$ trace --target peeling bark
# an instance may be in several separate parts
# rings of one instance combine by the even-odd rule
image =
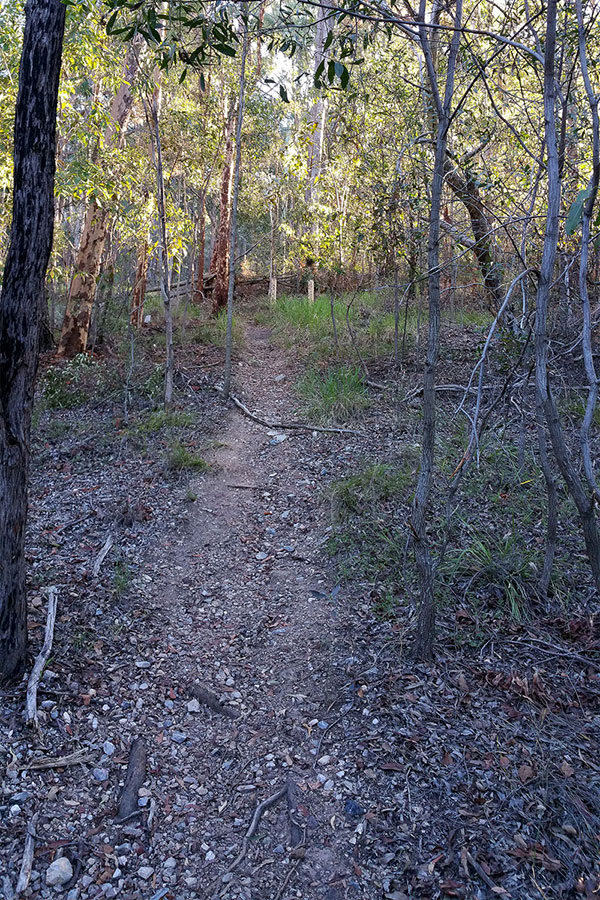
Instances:
[[[93,200],[86,213],[75,264],[75,269],[68,297],[57,355],[70,358],[86,351],[98,276],[110,219],[108,209],[101,207]],[[137,75],[145,43],[141,37],[133,42],[126,56],[123,82],[112,102],[110,112],[110,121],[104,133],[104,147],[123,147],[125,140],[125,128],[130,116],[133,103],[132,85]]]

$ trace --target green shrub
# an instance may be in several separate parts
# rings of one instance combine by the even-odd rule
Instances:
[[[87,388],[90,381],[98,384],[102,376],[101,366],[91,357],[86,354],[81,354],[63,364],[58,364],[46,370],[43,375],[40,383],[44,404],[49,409],[69,409],[83,405],[89,397]]]

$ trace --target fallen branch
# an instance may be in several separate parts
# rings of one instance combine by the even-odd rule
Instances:
[[[215,712],[233,719],[238,718],[238,714],[236,710],[221,703],[221,702],[216,694],[203,686],[198,684],[193,684],[190,688],[190,692],[199,702],[208,707]]]
[[[210,888],[210,893],[212,893],[217,883],[222,881],[223,877],[233,871],[242,862],[246,855],[249,842],[256,832],[261,818],[266,811],[287,795],[288,789],[287,785],[276,793],[262,801],[256,808],[251,820],[250,824],[243,838],[241,848],[237,856],[227,869],[223,872]]]
[[[93,568],[93,576],[97,577],[100,571],[101,566],[103,562],[114,543],[114,538],[111,532],[109,533],[103,546],[95,560]]]
[[[482,867],[474,858],[468,850],[464,850],[464,856],[466,860],[472,867],[486,885],[496,894],[501,894],[508,895],[508,892],[495,884]],[[468,870],[466,864],[464,867],[467,872]]]
[[[19,767],[22,770],[29,769],[34,770],[54,768],[62,768],[86,762],[90,760],[89,752],[83,750],[77,750],[72,753],[62,757],[38,757],[33,759],[30,763],[26,763]]]
[[[40,680],[52,649],[57,606],[57,591],[53,587],[48,590],[48,610],[43,647],[35,660],[33,668],[29,678],[27,687],[25,719],[28,724],[32,723],[38,728],[37,703],[37,692]]]
[[[146,749],[142,738],[135,738],[132,743],[130,748],[128,764],[124,785],[120,796],[118,812],[115,820],[115,824],[123,824],[135,816],[141,814],[141,810],[138,805],[138,792],[146,777]]]
[[[271,429],[282,430],[299,430],[314,431],[322,433],[347,434],[363,437],[362,433],[358,431],[350,429],[330,427],[322,427],[309,424],[299,423],[273,422],[267,420],[251,412],[248,407],[233,394],[230,393],[229,397],[235,405],[249,418],[258,424]]]
[[[290,845],[293,850],[297,849],[304,844],[305,836],[305,830],[298,820],[298,787],[295,781],[290,777],[288,777],[287,786],[287,797],[288,815],[290,822]]]
[[[17,897],[27,889],[31,874],[34,856],[35,838],[35,831],[39,814],[37,811],[28,823],[21,866],[16,888],[15,897]]]
[[[471,393],[476,394],[477,390],[472,387],[454,384],[450,384],[446,385],[437,385],[435,388],[436,392],[450,392]],[[423,387],[421,386],[407,393],[401,402],[406,402],[423,394]],[[494,386],[484,385],[482,390],[492,390]]]
[[[276,895],[275,894],[274,900],[281,900],[282,897],[292,878],[295,874],[302,860],[298,859],[288,872]]]

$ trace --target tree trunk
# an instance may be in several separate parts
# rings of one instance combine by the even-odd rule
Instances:
[[[87,209],[79,245],[74,274],[69,292],[58,350],[58,356],[71,357],[86,351],[93,306],[103,250],[109,223],[109,212],[94,200]],[[124,144],[126,127],[133,104],[132,86],[138,72],[145,42],[141,37],[133,42],[126,56],[123,82],[112,102],[110,112],[110,120],[104,135],[104,146],[121,148]]]
[[[218,315],[219,311],[226,308],[229,276],[229,244],[233,175],[232,161],[233,157],[233,143],[235,119],[235,106],[232,101],[225,129],[225,157],[221,183],[219,227],[211,261],[210,270],[215,276],[214,281],[212,300],[212,315]]]
[[[159,237],[158,247],[159,251],[159,272],[162,298],[165,315],[166,354],[165,369],[164,411],[169,416],[172,412],[173,400],[174,369],[175,367],[173,337],[173,322],[169,273],[164,172],[162,158],[162,150],[159,126],[159,112],[161,104],[161,90],[157,87],[154,92],[151,107],[151,116],[152,138],[154,150],[154,159],[156,170]]]
[[[247,21],[248,5],[244,2],[243,7],[245,15],[239,86],[237,122],[235,140],[236,144],[231,219],[229,239],[229,273],[227,299],[226,355],[224,371],[224,381],[223,394],[225,398],[229,398],[231,383],[233,328],[233,313],[235,278],[235,254],[237,231],[237,216],[239,193],[242,130],[244,113],[245,91],[245,70],[248,48],[248,28]]]
[[[197,260],[196,282],[193,294],[193,304],[200,304],[204,298],[204,280],[205,258],[205,195],[202,191],[200,198],[200,203],[198,217],[198,237]]]
[[[495,262],[492,247],[489,224],[479,190],[472,173],[467,172],[463,178],[447,163],[446,168],[446,178],[448,184],[456,196],[464,205],[469,215],[474,239],[473,250],[485,285],[493,304],[494,313],[497,312],[503,300],[502,284],[499,269]]]
[[[31,419],[38,354],[38,331],[40,299],[43,295],[45,275],[52,244],[54,217],[54,188],[57,102],[66,6],[59,0],[28,0],[14,125],[14,181],[12,222],[0,306],[0,675],[9,678],[19,676],[26,663],[27,627],[24,544],[27,509],[27,484]]]
[[[148,251],[149,243],[149,235],[138,247],[135,277],[131,301],[130,320],[131,326],[138,329],[142,326],[143,322],[144,305],[147,281],[147,274],[149,259]]]
[[[554,68],[555,64],[557,0],[549,0],[547,10],[544,81],[544,107],[548,181],[548,204],[542,257],[536,299],[535,351],[536,385],[539,401],[542,405],[556,462],[578,511],[587,553],[596,589],[600,591],[600,538],[595,511],[595,492],[586,490],[571,456],[548,375],[548,353],[547,324],[550,290],[553,283],[554,269],[559,233],[561,186],[555,116],[556,85]]]
[[[439,350],[440,316],[440,278],[439,255],[441,206],[450,114],[454,84],[454,77],[460,40],[460,29],[462,14],[462,0],[457,0],[455,11],[455,28],[448,57],[446,80],[443,102],[439,92],[439,84],[434,60],[431,53],[431,44],[424,24],[420,26],[420,38],[427,65],[431,90],[436,102],[437,122],[434,165],[432,179],[428,242],[429,327],[423,386],[423,422],[420,467],[414,501],[412,520],[416,562],[420,585],[420,599],[415,644],[415,656],[421,660],[431,660],[434,654],[435,624],[435,568],[427,531],[431,493],[434,474],[436,428],[436,375]],[[424,5],[422,1],[420,14],[424,15]]]

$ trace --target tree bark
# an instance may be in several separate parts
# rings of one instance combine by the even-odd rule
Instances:
[[[166,348],[165,371],[164,408],[166,414],[171,415],[173,403],[174,370],[175,366],[173,336],[173,319],[171,301],[171,284],[169,276],[169,265],[166,212],[165,187],[159,119],[162,97],[161,88],[157,87],[154,92],[151,104],[151,116],[150,123],[153,152],[156,171],[159,236],[158,248],[159,252],[159,268],[161,291],[165,316],[165,326]]]
[[[548,372],[548,352],[547,325],[549,298],[553,279],[559,232],[561,185],[555,116],[556,87],[555,70],[557,0],[549,0],[547,10],[544,80],[544,109],[548,180],[548,205],[543,248],[536,302],[535,349],[536,385],[539,401],[542,405],[554,454],[558,467],[579,513],[586,550],[596,589],[600,591],[600,537],[595,511],[595,492],[587,490],[571,457],[555,398],[551,388]]]
[[[226,399],[230,396],[231,380],[233,331],[233,314],[235,279],[235,254],[237,231],[237,216],[239,193],[241,158],[241,145],[245,98],[245,71],[248,48],[248,26],[247,22],[248,6],[244,3],[243,8],[245,16],[239,85],[237,120],[235,140],[236,146],[229,245],[229,272],[227,302],[226,360],[225,358],[223,395]]]
[[[193,293],[193,304],[200,304],[204,298],[204,281],[205,259],[205,194],[203,190],[200,196],[200,200],[198,216],[198,237],[197,260],[197,265],[195,289]]]
[[[27,511],[27,484],[31,419],[38,354],[39,309],[52,242],[54,221],[54,190],[57,102],[66,6],[59,0],[28,0],[14,126],[14,170],[13,215],[0,304],[0,675],[8,678],[20,675],[26,663],[27,631],[24,542]]]
[[[472,173],[466,172],[463,177],[447,163],[446,168],[446,181],[456,196],[464,205],[468,212],[474,239],[473,250],[485,285],[493,304],[494,313],[497,312],[503,300],[503,292],[499,269],[494,259],[490,233],[490,227],[477,185]]]
[[[427,64],[429,80],[437,114],[435,153],[431,190],[428,243],[429,328],[423,387],[423,424],[420,465],[412,518],[416,562],[420,584],[420,599],[415,644],[415,656],[421,660],[432,660],[434,653],[435,625],[435,568],[427,532],[430,502],[434,471],[436,428],[436,392],[435,387],[439,345],[440,321],[440,277],[439,256],[441,205],[451,107],[454,87],[454,77],[459,46],[462,14],[462,0],[457,0],[454,19],[455,28],[448,58],[445,88],[443,102],[440,95],[438,78],[432,48],[425,24],[425,2],[422,0],[420,10],[420,40]]]
[[[229,244],[233,175],[232,167],[234,128],[236,118],[235,113],[235,105],[232,101],[225,128],[225,156],[221,182],[219,227],[211,261],[210,271],[215,275],[212,299],[212,314],[216,315],[227,306],[227,298],[229,275]]]
[[[147,280],[147,274],[149,259],[148,251],[149,243],[149,236],[139,244],[138,249],[134,285],[131,302],[130,319],[131,326],[138,329],[142,327],[143,321],[144,306]]]
[[[64,357],[72,357],[86,350],[97,281],[110,218],[108,210],[93,200],[87,209],[76,259],[75,270],[68,297],[57,355]],[[132,86],[138,72],[145,43],[139,36],[131,46],[126,56],[123,82],[112,102],[110,112],[110,121],[104,133],[104,147],[123,147],[125,140],[125,130],[133,104]]]

